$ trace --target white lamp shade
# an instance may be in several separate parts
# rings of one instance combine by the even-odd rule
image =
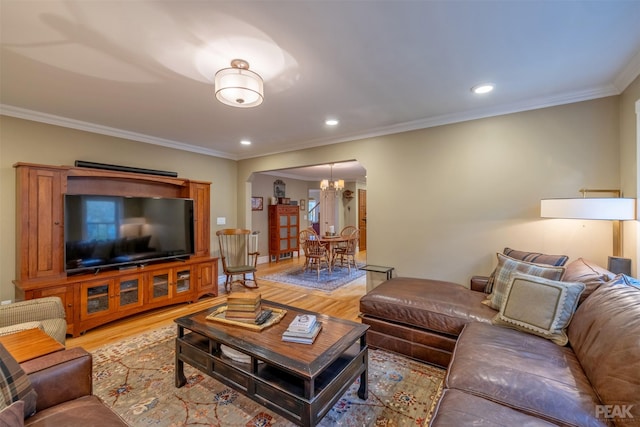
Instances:
[[[247,108],[260,105],[263,101],[264,95],[262,78],[256,73],[247,69],[237,68],[232,67],[223,69],[217,72],[215,76],[215,90],[216,98],[224,104],[236,107]]]
[[[636,220],[636,199],[628,198],[569,198],[567,199],[541,199],[541,217],[548,218],[582,219],[591,220]]]

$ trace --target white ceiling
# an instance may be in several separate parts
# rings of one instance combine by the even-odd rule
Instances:
[[[640,1],[463,1],[112,1],[0,0],[1,47],[0,102],[3,114],[67,126],[236,160],[332,143],[619,94],[640,72]],[[236,57],[244,59],[265,79],[265,101],[261,106],[247,110],[219,104],[213,94],[213,75]],[[496,83],[496,91],[481,97],[470,93],[471,86],[488,81]],[[338,117],[340,124],[332,129],[323,123],[327,117]],[[249,138],[254,144],[242,147],[238,141]]]

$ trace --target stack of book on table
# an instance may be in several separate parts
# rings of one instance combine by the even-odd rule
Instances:
[[[322,323],[318,321],[315,315],[297,315],[292,321],[282,336],[283,341],[308,344],[312,344],[322,328]]]
[[[255,323],[262,311],[261,302],[261,294],[250,292],[237,292],[231,293],[227,296],[227,308],[225,314],[225,319],[249,323]]]

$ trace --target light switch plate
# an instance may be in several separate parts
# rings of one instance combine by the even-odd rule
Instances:
[[[217,217],[217,225],[225,225],[226,223],[226,217]]]

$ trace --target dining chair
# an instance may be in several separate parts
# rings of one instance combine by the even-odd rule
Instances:
[[[350,275],[352,265],[357,270],[357,266],[355,258],[360,234],[360,230],[354,227],[350,230],[350,234],[346,235],[347,239],[344,245],[334,248],[333,260],[334,266],[339,261],[341,266],[345,266],[345,261]]]
[[[230,293],[233,283],[238,283],[247,288],[258,288],[258,283],[255,276],[257,269],[257,261],[259,254],[257,250],[257,245],[251,235],[251,231],[244,229],[223,229],[216,232],[218,239],[220,253],[224,274],[226,275],[225,286],[225,291]],[[254,282],[252,287],[246,282]],[[243,276],[240,278],[234,279],[235,276]],[[251,278],[246,276],[251,273]]]
[[[320,239],[317,233],[313,229],[309,228],[299,232],[299,243],[305,256],[305,260],[303,268],[303,273],[308,268],[315,268],[318,281],[320,278],[320,272],[324,263],[329,272],[331,272],[331,267],[329,259],[329,252],[326,246],[320,242]]]
[[[348,238],[356,229],[357,231],[357,227],[350,225],[342,228],[343,229],[339,232],[339,236],[343,238]],[[347,243],[346,241],[341,241],[343,242],[337,242],[334,247],[335,248],[346,247]]]
[[[353,232],[357,230],[357,227],[350,225],[349,226],[345,226],[340,232],[340,236],[343,237],[349,237]]]

